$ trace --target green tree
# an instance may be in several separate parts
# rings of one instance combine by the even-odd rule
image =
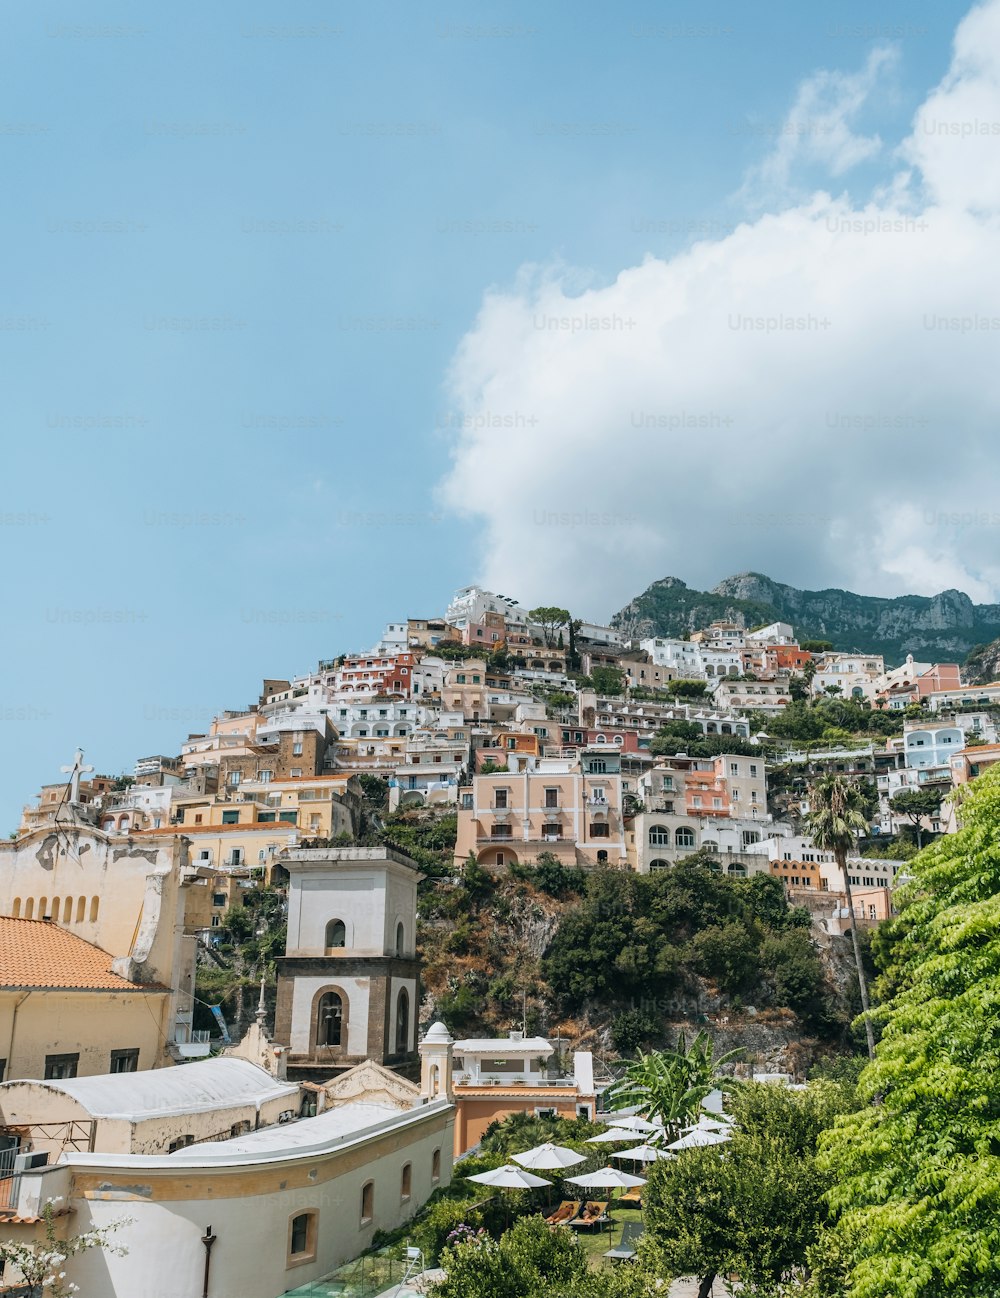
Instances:
[[[906,816],[915,829],[918,850],[922,845],[922,829],[921,820],[926,817],[933,817],[939,813],[943,793],[934,789],[904,789],[894,795],[890,803],[892,810]]]
[[[452,1243],[442,1254],[441,1265],[448,1277],[431,1291],[434,1298],[645,1298],[656,1293],[655,1282],[633,1266],[602,1273],[589,1271],[586,1251],[580,1248],[568,1227],[549,1228],[540,1215],[520,1217],[497,1241],[485,1233],[455,1230]]]
[[[855,781],[833,774],[822,778],[813,785],[810,792],[811,813],[808,818],[808,830],[816,847],[833,853],[844,882],[851,919],[850,929],[855,958],[869,1057],[874,1059],[875,1051],[874,1033],[871,1019],[867,981],[858,934],[847,855],[855,845],[858,834],[867,830],[864,795]]]
[[[627,1066],[623,1080],[613,1087],[609,1094],[612,1110],[639,1106],[650,1120],[659,1118],[674,1135],[684,1123],[699,1112],[702,1103],[722,1077],[720,1070],[743,1053],[740,1049],[730,1051],[716,1060],[714,1056],[714,1043],[706,1032],[699,1030],[689,1046],[682,1030],[678,1035],[675,1049],[642,1053]]]
[[[896,894],[900,915],[879,929],[883,1031],[876,1059],[863,1073],[859,1089],[868,1106],[843,1119],[824,1141],[824,1161],[835,1177],[828,1199],[838,1218],[835,1231],[852,1298],[980,1298],[1000,1292],[1000,1142],[1000,772],[996,767],[974,781],[962,806],[962,829],[931,844],[909,865],[912,881]]]
[[[682,746],[681,742],[700,742],[704,737],[704,731],[697,723],[679,719],[673,719],[664,723],[650,742],[649,752],[653,755],[674,755]]]
[[[804,651],[815,654],[830,652],[833,650],[833,643],[827,640],[819,639],[808,639],[800,642],[800,648]]]
[[[557,633],[562,628],[571,622],[570,614],[567,609],[555,606],[539,606],[529,611],[529,620],[541,627],[546,647],[554,647]]]
[[[597,665],[592,668],[591,677],[594,688],[599,695],[610,697],[618,697],[623,693],[624,685],[624,674],[620,669],[608,666]]]
[[[738,1123],[722,1159],[714,1146],[686,1151],[673,1161],[654,1164],[643,1196],[647,1238],[641,1259],[653,1269],[674,1276],[694,1274],[702,1277],[699,1298],[707,1298],[717,1274],[736,1274],[750,1292],[773,1294],[802,1267],[827,1215],[823,1197],[831,1182],[831,1174],[820,1165],[816,1155],[817,1139],[838,1114],[853,1104],[852,1087],[821,1081],[800,1092],[752,1083],[737,1084],[726,1103]]]
[[[708,691],[707,681],[696,679],[686,679],[682,678],[669,681],[666,685],[666,691],[670,696],[680,698],[703,698]]]

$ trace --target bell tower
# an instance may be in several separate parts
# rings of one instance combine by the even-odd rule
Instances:
[[[291,849],[279,859],[288,872],[288,929],[285,957],[279,958],[275,1038],[288,1046],[287,1069],[289,1079],[322,1081],[369,1059],[415,1080],[420,1076],[416,1032],[420,993],[416,937],[416,886],[423,877],[414,861],[391,847]]]

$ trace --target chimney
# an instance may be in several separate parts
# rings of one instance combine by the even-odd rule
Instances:
[[[519,1030],[510,1029],[508,1034],[509,1040],[513,1042],[520,1042],[524,1040],[524,1033]]]

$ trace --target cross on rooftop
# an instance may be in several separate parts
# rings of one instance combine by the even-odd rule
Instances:
[[[91,765],[84,765],[83,749],[77,748],[72,765],[62,765],[61,771],[70,775],[70,803],[79,803],[80,797],[80,785],[81,775],[92,773],[95,768]]]

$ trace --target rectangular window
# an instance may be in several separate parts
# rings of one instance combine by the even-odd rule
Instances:
[[[139,1048],[113,1049],[110,1056],[110,1073],[133,1073],[138,1071],[139,1053]]]
[[[260,812],[258,815],[258,822],[269,823],[274,822],[276,818],[274,812]]]
[[[296,809],[291,811],[279,811],[278,818],[280,822],[295,824],[297,823],[297,813]]]
[[[222,907],[226,905],[227,901],[225,893],[213,893],[213,906],[218,907]]]
[[[750,764],[749,768],[749,772],[751,777],[757,777],[757,764]]]
[[[294,742],[292,748],[292,756],[301,756],[303,752],[303,744],[300,740],[299,742]]]
[[[239,811],[223,811],[222,816],[222,823],[225,825],[234,825],[239,823]]]
[[[295,1214],[289,1222],[287,1267],[296,1266],[313,1261],[316,1256],[317,1226],[318,1215],[314,1210]]]
[[[545,808],[555,808],[559,806],[559,790],[556,788],[545,788]]]
[[[496,789],[494,797],[494,807],[497,809],[507,809],[508,805],[508,791],[505,789]]]
[[[76,1078],[79,1060],[79,1053],[71,1054],[57,1054],[45,1056],[43,1080],[54,1080]]]
[[[591,838],[610,838],[609,827],[607,823],[593,823],[590,828],[590,834]]]

